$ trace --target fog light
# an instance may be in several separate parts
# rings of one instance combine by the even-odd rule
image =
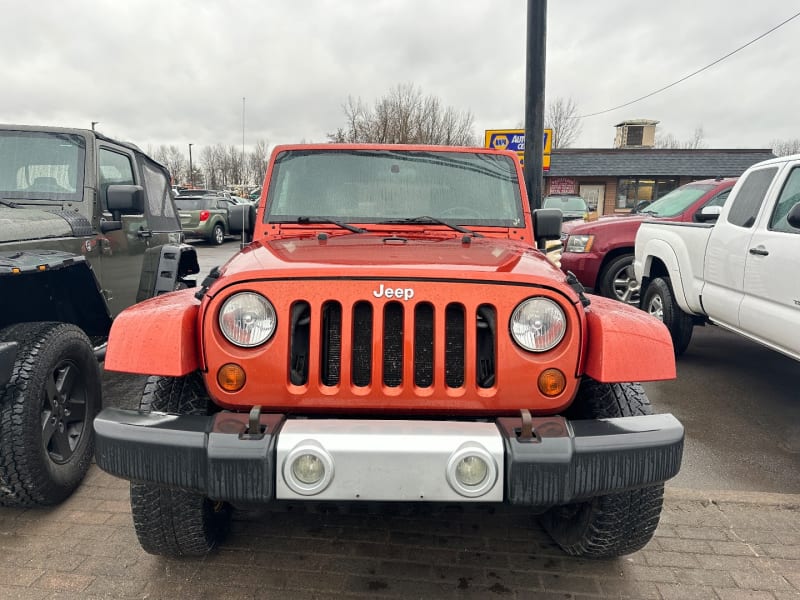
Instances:
[[[463,458],[457,463],[455,474],[457,479],[463,485],[473,487],[478,485],[484,481],[487,475],[489,470],[488,466],[484,460],[477,456],[472,455]]]
[[[287,486],[296,493],[305,496],[310,496],[322,493],[328,486],[334,477],[334,465],[332,456],[315,440],[309,439],[301,442],[294,447],[283,460],[282,468],[283,478]]]
[[[498,475],[498,469],[493,457],[481,444],[474,442],[466,442],[450,456],[446,469],[447,480],[453,490],[460,495],[469,498],[476,498],[484,495],[494,488]]]
[[[325,468],[323,463],[318,456],[311,454],[302,454],[295,459],[292,464],[292,472],[296,479],[305,484],[312,485],[320,481],[323,477],[325,473]]]

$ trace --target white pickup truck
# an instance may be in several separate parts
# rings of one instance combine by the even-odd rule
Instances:
[[[706,207],[701,212],[703,223],[645,221],[636,235],[634,269],[636,278],[641,284],[641,308],[664,321],[671,334],[676,355],[683,353],[689,345],[694,324],[709,322],[722,326],[800,361],[800,154],[768,160],[752,166],[739,178],[724,207]]]

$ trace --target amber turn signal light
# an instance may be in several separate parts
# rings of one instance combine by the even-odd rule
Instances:
[[[566,386],[566,380],[565,376],[560,370],[551,368],[545,370],[539,375],[538,382],[539,389],[542,394],[549,397],[557,396],[563,392]]]
[[[221,388],[229,392],[235,392],[241,389],[245,385],[246,378],[244,370],[240,365],[229,363],[222,366],[219,370],[217,376],[217,380]]]

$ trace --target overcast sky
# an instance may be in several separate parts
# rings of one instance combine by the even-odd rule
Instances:
[[[349,95],[371,104],[399,83],[410,83],[452,107],[473,112],[476,138],[482,142],[484,130],[519,127],[524,119],[526,0],[126,0],[0,0],[3,24],[0,39],[0,120],[9,123],[88,127],[95,120],[99,131],[146,148],[169,143],[199,151],[206,144],[243,145],[248,149],[261,139],[273,144],[303,141],[327,141],[326,134],[345,124],[342,105]],[[728,0],[553,0],[547,6],[546,99],[573,99],[582,115],[606,110],[661,88],[722,57],[800,11],[799,1],[732,2]],[[769,148],[773,140],[800,139],[800,22],[798,18],[740,52],[680,84],[631,106],[582,120],[582,131],[574,147],[611,148],[615,124],[630,118],[658,119],[658,131],[686,141],[701,126],[709,148]]]

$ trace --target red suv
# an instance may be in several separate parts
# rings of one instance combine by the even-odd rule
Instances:
[[[576,220],[563,223],[561,267],[565,272],[572,272],[589,291],[634,305],[639,305],[639,285],[634,276],[633,268],[635,236],[641,223],[645,220],[654,218],[672,221],[693,222],[699,221],[697,215],[702,208],[708,206],[723,206],[737,178],[718,178],[691,182],[672,191],[635,213],[616,216],[605,216],[593,221]]]

